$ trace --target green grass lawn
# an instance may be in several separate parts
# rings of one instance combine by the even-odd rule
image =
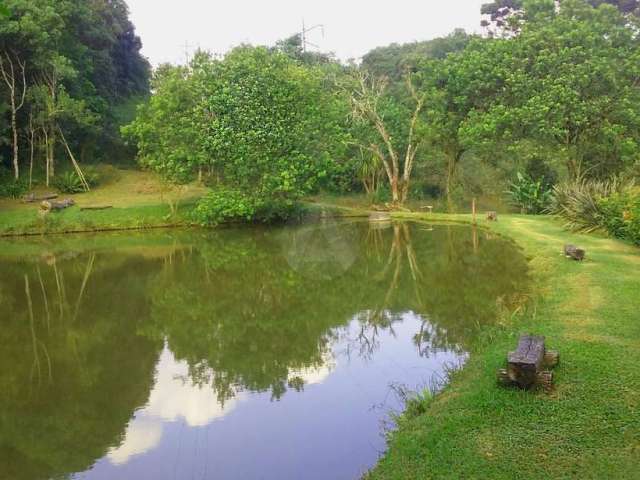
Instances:
[[[567,233],[559,223],[547,217],[503,216],[490,228],[515,240],[528,256],[537,288],[526,310],[479,344],[462,370],[454,374],[450,386],[430,400],[425,413],[411,418],[404,416],[397,431],[391,434],[388,451],[367,478],[374,479],[540,479],[633,479],[640,478],[640,249],[619,241],[597,236]],[[560,351],[561,363],[555,370],[556,389],[552,394],[524,392],[496,387],[496,371],[504,365],[507,351],[513,350],[521,333],[545,334],[548,347]],[[561,253],[564,243],[574,243],[587,248],[587,261],[580,263],[566,259]]]
[[[206,192],[206,188],[195,184],[178,187],[172,187],[162,182],[158,176],[152,173],[135,170],[119,170],[109,166],[101,177],[103,180],[98,187],[89,192],[74,195],[60,194],[60,198],[71,198],[76,202],[76,206],[57,212],[52,212],[44,219],[38,214],[39,204],[24,204],[18,200],[0,200],[0,236],[32,234],[151,228],[165,226],[178,226],[188,223],[187,213],[192,207],[196,200]],[[106,210],[80,210],[84,206],[106,206],[114,207]],[[39,188],[36,193],[56,191],[55,189]]]

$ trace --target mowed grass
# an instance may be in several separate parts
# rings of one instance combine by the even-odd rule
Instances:
[[[101,174],[101,183],[90,192],[72,195],[61,194],[58,200],[64,198],[71,198],[76,202],[76,206],[57,212],[50,213],[44,219],[38,214],[39,203],[25,204],[18,200],[1,200],[0,205],[0,235],[15,235],[127,229],[150,228],[164,226],[176,226],[188,223],[187,213],[192,207],[196,200],[206,192],[206,188],[194,184],[178,187],[168,185],[153,173],[134,170],[119,170],[108,166]],[[110,206],[114,208],[104,210],[81,210],[87,206]],[[36,193],[51,192],[56,189],[39,188]]]
[[[569,479],[640,479],[640,249],[612,239],[566,232],[558,222],[546,217],[504,216],[491,229],[517,240],[528,257],[537,288],[525,311],[479,344],[465,367],[454,375],[449,386],[428,405],[426,414],[413,418],[403,417],[397,431],[391,434],[388,451],[367,479]],[[560,351],[561,361],[555,372],[556,390],[551,394],[526,392],[497,388],[496,371],[504,365],[507,352],[513,348],[522,332],[546,335],[548,347]],[[560,253],[565,243],[577,244],[587,249],[587,260],[581,263],[568,260]]]

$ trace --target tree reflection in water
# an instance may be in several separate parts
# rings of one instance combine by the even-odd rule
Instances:
[[[141,418],[197,418],[160,404],[158,388],[175,392],[181,385],[193,392],[207,390],[221,412],[251,392],[268,392],[272,400],[281,399],[288,390],[302,392],[309,383],[323,381],[340,362],[354,356],[371,360],[382,347],[380,338],[392,338],[408,316],[421,319],[412,336],[417,355],[426,358],[440,352],[467,352],[480,331],[518,303],[527,285],[527,261],[513,244],[469,228],[452,226],[433,227],[406,223],[372,224],[327,220],[317,224],[277,229],[234,229],[139,236],[114,236],[111,245],[87,248],[84,241],[68,245],[58,243],[53,254],[4,258],[0,283],[0,306],[3,312],[0,349],[0,465],[6,465],[11,479],[53,478],[88,469],[94,461],[108,454],[114,459],[129,459],[131,452],[123,448],[125,437],[135,437],[127,425],[135,410]]]

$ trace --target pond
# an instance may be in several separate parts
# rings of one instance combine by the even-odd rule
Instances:
[[[408,392],[441,386],[447,370],[461,364],[481,329],[496,323],[520,301],[528,286],[526,258],[512,242],[466,226],[433,226],[416,223],[375,223],[326,219],[316,223],[283,227],[108,234],[3,240],[0,249],[0,478],[33,480],[65,478],[84,479],[358,479],[385,451],[385,434]]]

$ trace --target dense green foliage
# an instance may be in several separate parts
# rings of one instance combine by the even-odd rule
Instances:
[[[16,180],[10,171],[0,167],[0,198],[4,197],[17,199],[28,190],[28,183],[23,180]]]
[[[211,223],[219,222],[227,211],[230,218],[254,218],[256,206],[268,198],[288,206],[316,188],[366,192],[372,201],[387,200],[396,207],[415,197],[445,195],[449,210],[477,195],[503,196],[506,189],[517,208],[529,213],[541,213],[549,203],[549,189],[558,181],[573,183],[637,172],[640,149],[640,90],[635,79],[640,75],[640,41],[636,34],[635,3],[565,0],[556,5],[550,0],[487,3],[482,11],[502,34],[477,37],[458,30],[446,37],[423,42],[377,48],[364,56],[361,66],[342,66],[329,55],[303,51],[299,35],[288,38],[269,48],[241,46],[220,60],[201,52],[187,67],[162,66],[155,74],[153,98],[139,110],[138,119],[125,129],[138,145],[140,162],[176,181],[192,180],[197,175],[215,188],[229,188],[233,195],[212,194],[203,204],[198,216],[211,212]],[[520,171],[524,176],[512,184]]]
[[[604,181],[615,175],[637,176],[640,156],[640,43],[636,0],[521,0],[489,2],[481,8],[489,35],[475,36],[458,29],[444,38],[376,48],[364,56],[361,64],[342,64],[331,55],[305,49],[300,35],[291,36],[270,47],[239,46],[220,58],[199,51],[187,66],[162,65],[155,70],[152,81],[153,95],[137,109],[137,118],[122,130],[130,141],[127,147],[120,139],[119,125],[128,122],[138,100],[148,91],[148,69],[123,0],[87,2],[76,0],[5,0],[10,16],[0,27],[1,64],[10,81],[0,82],[0,111],[7,117],[2,162],[23,176],[33,153],[36,175],[44,157],[46,177],[54,175],[59,156],[66,155],[83,162],[105,155],[122,159],[137,148],[139,163],[173,182],[184,183],[198,179],[213,190],[194,214],[198,223],[213,224],[226,220],[282,218],[294,211],[297,200],[320,189],[336,192],[365,192],[372,201],[395,207],[431,196],[445,197],[449,211],[470,203],[471,197],[513,200],[514,207],[529,213],[541,213],[547,204],[550,190],[556,183],[577,184],[586,180]],[[12,184],[0,191],[13,196],[21,189]],[[72,185],[73,174],[55,183]]]
[[[9,17],[0,20],[0,138],[0,164],[13,169],[14,177],[26,177],[28,167],[35,164],[35,173],[46,177],[48,182],[55,173],[55,166],[72,154],[78,162],[124,161],[134,153],[124,145],[119,133],[119,125],[124,121],[131,121],[126,112],[132,109],[128,106],[148,93],[149,64],[140,54],[141,43],[128,16],[128,9],[124,0],[4,0]]]
[[[223,217],[252,218],[257,211],[277,205],[287,209],[293,202],[314,189],[320,180],[327,177],[332,161],[344,148],[343,133],[340,128],[346,116],[346,105],[338,101],[340,93],[323,84],[325,69],[305,66],[282,52],[259,47],[242,46],[232,51],[220,60],[203,53],[198,54],[187,68],[165,66],[158,70],[154,79],[155,94],[147,105],[141,106],[136,121],[124,130],[137,143],[142,164],[160,172],[176,181],[189,181],[199,174],[215,187],[228,188],[226,194],[214,194],[206,198],[196,213],[202,222],[207,223],[206,214],[211,213],[211,222],[216,223]]]
[[[553,192],[548,210],[549,213],[560,217],[566,221],[566,226],[573,230],[590,232],[603,227],[603,223],[606,216],[601,204],[602,200],[615,195],[624,191],[626,187],[625,182],[618,178],[614,178],[610,180],[585,180],[564,182],[555,186]]]
[[[545,187],[542,180],[532,180],[528,175],[518,172],[516,181],[511,184],[508,193],[511,198],[512,203],[522,211],[520,213],[537,214],[543,213],[547,208],[551,200],[552,192]]]
[[[640,246],[640,192],[629,190],[600,200],[598,204],[602,212],[602,225],[610,234],[616,237],[629,240],[635,244]]]
[[[68,171],[61,174],[53,181],[53,185],[62,193],[82,193],[85,189],[83,182],[75,171]],[[93,169],[86,169],[83,173],[86,181],[91,188],[97,185],[99,181],[98,175]]]

